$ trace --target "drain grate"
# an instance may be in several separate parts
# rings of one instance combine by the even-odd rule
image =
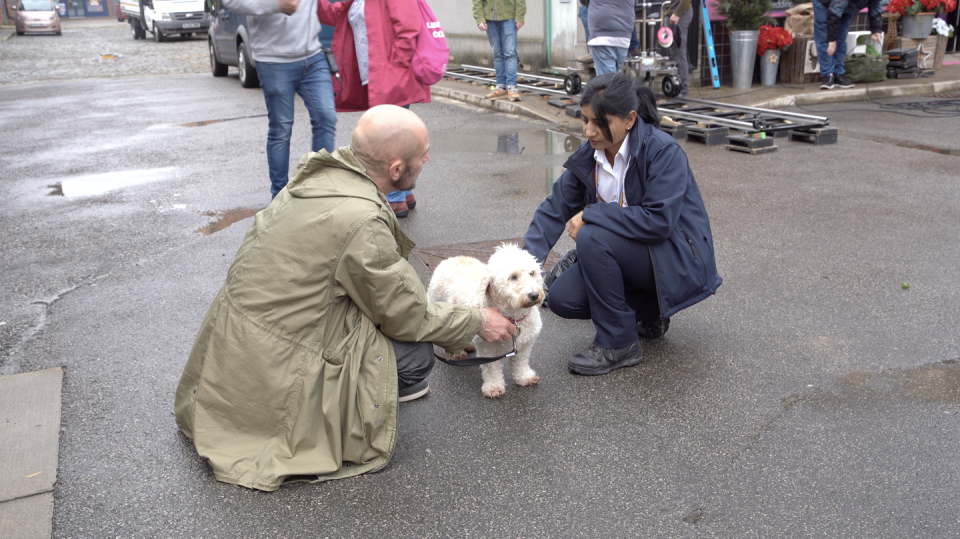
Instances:
[[[934,94],[926,96],[927,97],[942,99],[960,99],[960,93],[942,93],[940,94]]]
[[[458,256],[468,256],[476,258],[485,263],[502,242],[514,243],[522,247],[523,243],[522,237],[514,239],[500,240],[426,248],[417,248],[416,254],[428,269],[432,272],[438,264],[447,258]],[[544,265],[544,270],[549,270],[559,259],[559,255],[551,251]]]

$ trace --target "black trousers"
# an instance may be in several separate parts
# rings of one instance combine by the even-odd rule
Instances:
[[[398,382],[399,389],[402,393],[406,388],[411,387],[426,379],[435,364],[433,344],[428,342],[422,343],[398,342],[391,339],[397,360]]]
[[[549,289],[548,306],[556,315],[570,319],[592,319],[597,332],[594,343],[605,348],[617,348],[630,345],[638,340],[637,321],[653,323],[660,315],[654,272],[647,244],[621,236],[595,225],[585,224],[577,233],[577,262],[559,276]]]

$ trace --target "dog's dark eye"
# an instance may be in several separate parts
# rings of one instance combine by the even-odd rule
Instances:
[[[534,276],[535,274],[534,270],[533,272],[532,270],[529,274],[530,276]]]
[[[518,276],[516,274],[512,274],[510,277],[510,280],[514,280],[514,281],[518,279]]]

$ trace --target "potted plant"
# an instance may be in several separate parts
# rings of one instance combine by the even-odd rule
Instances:
[[[888,12],[900,14],[902,21],[902,37],[918,39],[923,39],[931,35],[934,16],[947,12],[952,12],[957,6],[957,0],[891,0],[886,8]]]
[[[759,28],[757,48],[757,55],[762,56],[761,67],[761,85],[772,86],[776,84],[776,78],[781,52],[793,44],[793,36],[783,28],[770,25],[764,25]]]
[[[763,23],[773,20],[765,15],[772,7],[771,0],[720,0],[713,3],[716,10],[727,19],[726,24],[730,34],[731,56],[733,71],[733,88],[744,89],[751,87],[753,75],[755,58],[753,53],[757,46],[758,38],[758,29]]]

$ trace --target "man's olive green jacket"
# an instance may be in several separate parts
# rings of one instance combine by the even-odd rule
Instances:
[[[406,258],[415,245],[404,235],[390,206],[348,146],[331,153],[310,153],[301,160],[291,181],[268,208],[258,213],[245,237],[223,285],[205,316],[175,395],[176,424],[193,440],[199,455],[209,460],[217,480],[262,490],[275,491],[288,476],[304,476],[318,480],[335,479],[376,471],[386,465],[393,451],[397,434],[398,385],[394,350],[388,337],[402,342],[433,342],[450,351],[464,350],[483,322],[479,310],[427,301],[424,287]]]

